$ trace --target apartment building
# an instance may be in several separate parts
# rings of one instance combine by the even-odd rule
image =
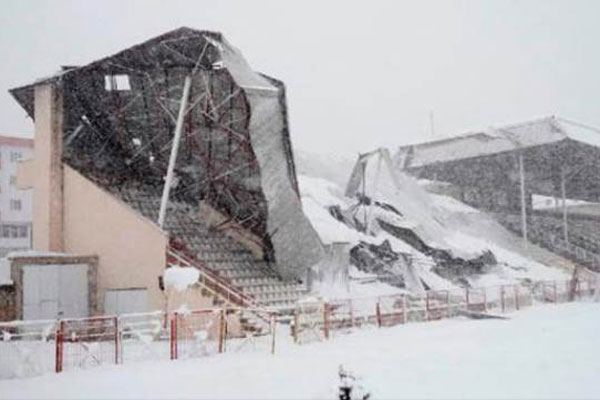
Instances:
[[[32,189],[22,190],[17,187],[17,165],[19,160],[31,158],[33,150],[33,139],[11,136],[0,135],[0,257],[13,250],[27,249],[31,247]]]

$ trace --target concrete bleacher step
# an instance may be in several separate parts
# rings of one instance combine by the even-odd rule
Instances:
[[[210,228],[200,217],[197,209],[192,205],[175,200],[171,200],[168,205],[164,229],[172,236],[185,244],[187,253],[195,256],[197,260],[222,277],[234,287],[255,299],[259,305],[273,307],[289,307],[306,292],[303,285],[293,282],[283,281],[268,262],[254,260],[253,255],[248,249],[222,232]],[[145,217],[154,222],[158,217],[158,212],[160,205],[160,193],[155,193],[150,189],[129,188],[115,191],[116,195]],[[224,300],[215,296],[212,301],[216,304],[224,304]]]
[[[547,259],[549,265],[557,265],[557,260],[564,258],[567,263],[558,263],[570,270],[575,263],[592,269],[598,269],[600,265],[600,246],[596,242],[598,220],[585,221],[573,219],[568,222],[570,244],[568,248],[564,240],[563,223],[562,217],[535,214],[528,217],[528,240],[536,245],[530,246],[529,253],[534,253],[539,260]],[[506,228],[517,235],[521,235],[521,219],[519,215],[511,214],[495,214],[496,219]],[[545,251],[554,253],[557,257],[548,257]]]
[[[266,285],[244,286],[243,289],[244,293],[251,295],[276,294],[277,293],[291,293],[297,291],[297,284],[287,284],[283,283],[276,285]]]
[[[241,254],[235,253],[225,254],[220,251],[217,252],[198,252],[196,258],[201,261],[208,263],[218,263],[225,262],[223,263],[231,262],[244,261],[253,262],[252,254]]]
[[[251,287],[251,286],[271,284],[278,284],[281,282],[277,278],[268,276],[258,276],[254,277],[233,278],[232,283],[239,286],[241,285]]]

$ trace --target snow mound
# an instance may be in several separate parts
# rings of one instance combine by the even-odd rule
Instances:
[[[196,268],[190,267],[185,267],[173,266],[164,270],[164,283],[166,288],[173,288],[178,291],[183,291],[194,284],[198,282],[199,278],[199,272]]]

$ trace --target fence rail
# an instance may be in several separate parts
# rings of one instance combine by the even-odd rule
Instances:
[[[89,368],[102,365],[120,364],[146,360],[171,360],[209,356],[227,351],[260,350],[274,353],[276,344],[275,325],[276,313],[270,310],[227,307],[196,310],[181,312],[155,312],[72,319],[37,321],[13,321],[0,323],[0,379],[34,376],[46,373]]]
[[[516,311],[532,306],[534,302],[559,303],[596,295],[596,288],[593,281],[588,280],[566,281],[544,281],[527,284],[512,284],[456,290],[429,291],[422,295],[403,294],[357,299],[338,299],[325,302],[317,301],[299,303],[295,309],[292,328],[292,335],[296,343],[303,343],[318,340],[326,340],[362,325],[385,327],[414,322],[434,321],[463,314],[476,318],[483,318],[490,314]]]
[[[94,367],[100,365],[129,363],[144,360],[160,360],[203,357],[225,352],[260,351],[274,353],[276,346],[276,312],[268,309],[240,307],[222,307],[180,312],[156,312],[74,319],[36,321],[13,321],[0,323],[0,379],[38,375],[44,373]],[[433,321],[465,314],[482,318],[487,313],[504,313],[518,310],[531,306],[534,302],[559,303],[598,295],[595,282],[584,280],[575,281],[557,281],[456,290],[429,291],[422,295],[408,294],[330,300],[326,301],[298,301],[291,325],[291,332],[296,343],[330,339],[354,329],[365,327],[384,327],[415,322]]]

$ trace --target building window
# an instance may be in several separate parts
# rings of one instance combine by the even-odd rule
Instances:
[[[18,232],[19,232],[18,236],[22,238],[26,238],[28,235],[28,230],[27,226],[19,226],[18,228]]]
[[[122,75],[105,75],[105,91],[127,91],[131,90],[129,76],[121,74]]]
[[[10,156],[10,160],[11,162],[15,162],[21,159],[22,155],[20,152],[11,152]]]
[[[21,201],[21,200],[10,199],[10,209],[16,211],[20,211],[22,206]]]
[[[24,238],[28,237],[28,226],[24,225],[8,225],[0,225],[0,238]]]
[[[16,185],[16,176],[12,175],[10,177],[10,182],[9,180],[10,185],[14,185],[12,186]]]

